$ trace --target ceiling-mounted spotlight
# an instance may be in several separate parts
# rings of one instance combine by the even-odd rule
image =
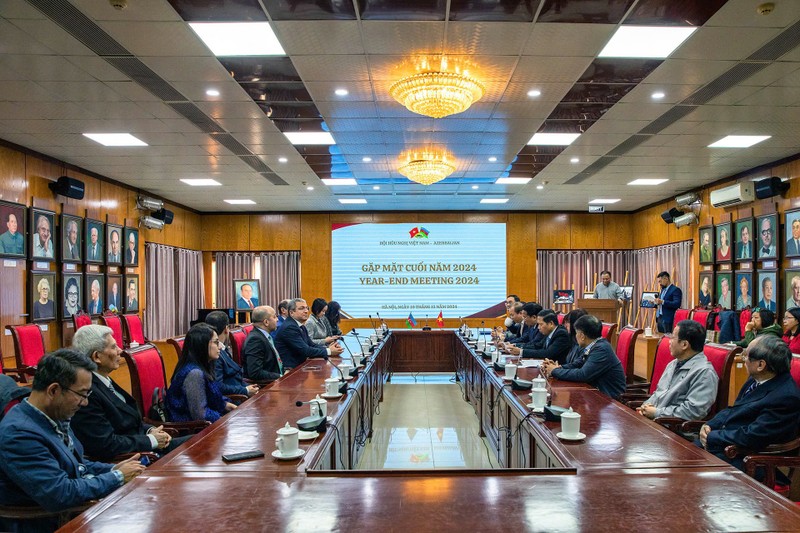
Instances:
[[[678,217],[684,214],[684,211],[674,207],[662,213],[661,216],[665,223],[670,224]]]
[[[686,213],[682,215],[675,218],[674,221],[675,226],[679,228],[684,226],[696,224],[698,223],[698,218],[696,214],[692,212]]]
[[[138,196],[137,201],[136,208],[140,210],[146,210],[157,211],[163,208],[163,201],[161,200],[143,196]]]
[[[164,224],[171,224],[173,220],[174,216],[173,212],[165,208],[161,208],[160,210],[153,212],[151,216],[164,222]]]
[[[697,193],[691,192],[677,196],[675,199],[678,207],[684,207],[700,201],[700,199]]]
[[[151,216],[143,216],[139,218],[140,224],[150,229],[155,229],[162,230],[165,224],[165,222],[159,219],[155,218]]]

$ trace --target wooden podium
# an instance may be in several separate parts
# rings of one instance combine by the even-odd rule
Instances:
[[[611,323],[616,323],[619,306],[617,300],[609,299],[584,299],[582,298],[577,300],[577,307],[585,310],[590,314],[598,317],[601,321]]]

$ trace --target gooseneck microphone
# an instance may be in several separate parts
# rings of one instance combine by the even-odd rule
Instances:
[[[376,312],[376,316],[377,316],[380,322],[381,331],[385,333],[389,331],[389,327],[388,326],[385,322],[380,316],[380,314]]]
[[[371,314],[368,314],[369,318],[372,325],[372,327],[376,335],[378,335],[378,331],[375,323]]]
[[[341,384],[339,388],[339,393],[342,394],[346,392],[347,386],[346,378],[340,368],[335,364],[329,360],[328,359],[328,363],[332,366],[339,372]]]

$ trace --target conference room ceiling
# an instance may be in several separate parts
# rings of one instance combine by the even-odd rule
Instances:
[[[236,0],[199,2],[191,0],[129,0],[125,10],[116,10],[106,0],[3,0],[0,9],[0,138],[202,211],[473,210],[585,210],[592,199],[620,198],[607,210],[630,211],[695,187],[798,153],[800,144],[800,15],[796,0],[777,1],[771,15],[757,13],[758,0],[541,0],[512,2],[451,0],[383,1]],[[487,93],[466,112],[437,120],[415,114],[393,100],[388,92],[397,65],[418,55],[444,53],[453,58],[467,57],[479,70]],[[187,22],[270,21],[286,57],[215,57]],[[701,26],[665,60],[600,58],[596,57],[621,26]],[[456,171],[443,181],[427,187],[410,182],[397,172],[398,156],[406,149],[430,145],[446,147],[457,159]],[[330,130],[336,146],[293,146],[282,131]],[[82,134],[130,132],[148,145],[139,147],[103,147]],[[561,147],[526,145],[535,132],[581,132],[572,145]],[[708,148],[726,135],[762,135],[771,137],[749,148]],[[328,187],[319,178],[355,177],[358,185]],[[191,187],[179,179],[216,179],[223,187]],[[627,186],[639,178],[669,179],[659,186]],[[533,178],[525,185],[495,184],[503,176]],[[224,199],[251,199],[255,205],[228,205]],[[366,199],[366,205],[341,205],[339,199]],[[508,199],[506,204],[481,204],[483,198]]]

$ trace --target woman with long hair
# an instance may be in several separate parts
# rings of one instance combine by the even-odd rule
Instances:
[[[166,405],[170,421],[196,421],[205,420],[213,422],[237,407],[221,394],[220,388],[214,377],[214,362],[219,356],[220,349],[218,335],[212,327],[204,323],[199,323],[192,327],[186,335],[182,352],[175,369],[172,380],[167,392]]]
[[[563,326],[566,328],[570,335],[571,347],[566,359],[566,364],[571,362],[579,357],[581,353],[581,349],[577,342],[576,335],[576,331],[572,326],[580,317],[589,314],[586,310],[578,308],[569,312],[565,317],[563,321]]]
[[[783,329],[784,333],[783,340],[789,346],[790,350],[793,354],[800,353],[800,307],[793,307],[786,311],[783,318]]]
[[[337,339],[333,332],[332,328],[325,315],[328,308],[328,304],[326,300],[322,298],[317,298],[312,302],[310,315],[308,320],[305,325],[310,338],[314,344],[319,345],[324,347]]]
[[[341,307],[336,301],[330,301],[328,304],[328,308],[325,315],[331,327],[332,334],[341,336],[343,333],[339,325],[340,323],[341,317],[340,313]]]

